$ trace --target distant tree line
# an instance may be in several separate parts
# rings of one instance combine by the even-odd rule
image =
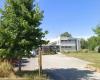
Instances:
[[[92,51],[94,51],[96,48],[99,53],[100,51],[100,23],[99,26],[98,24],[94,30],[93,28],[93,30],[95,34],[95,36],[92,36],[86,40],[82,38],[80,41],[81,45],[81,49],[88,49]],[[63,33],[59,36],[64,37],[66,36],[67,37],[72,37],[72,35],[70,33],[66,32]]]
[[[97,25],[95,29],[93,29],[93,30],[96,35],[94,36],[92,36],[86,40],[85,39],[81,39],[81,48],[84,49],[95,50],[97,46],[98,48],[98,52],[100,52],[99,48],[100,50],[100,25]]]

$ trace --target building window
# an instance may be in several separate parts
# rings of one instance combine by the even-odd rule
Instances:
[[[61,48],[65,48],[65,46],[61,46]]]
[[[61,48],[72,48],[72,46],[61,46]]]
[[[65,46],[65,48],[72,48],[72,46]]]

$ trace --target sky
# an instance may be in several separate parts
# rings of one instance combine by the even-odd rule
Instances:
[[[73,37],[83,38],[87,38],[94,35],[94,32],[91,30],[95,28],[97,24],[100,24],[100,0],[37,0],[38,4],[39,2],[40,9],[44,11],[44,18],[40,27],[44,28],[43,29],[43,30],[47,30],[49,32],[46,36],[47,39],[53,39],[57,37],[62,33],[64,32],[68,32],[72,34]],[[4,5],[4,0],[0,0],[0,7],[1,9]]]

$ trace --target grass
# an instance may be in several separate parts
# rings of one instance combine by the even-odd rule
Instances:
[[[26,71],[16,72],[16,76],[23,78],[27,78],[29,80],[47,80],[48,79],[46,75],[41,75],[43,76],[39,77],[38,72],[38,70],[34,71]]]
[[[37,70],[35,71],[26,71],[16,72],[15,75],[11,75],[11,77],[6,77],[2,78],[1,76],[0,80],[48,80],[47,76],[45,75],[40,76],[38,75],[38,71]]]
[[[48,80],[48,77],[45,75],[44,74],[41,76],[38,75],[38,70],[34,71],[24,71],[18,72],[18,71],[14,73],[16,74],[14,74],[9,77],[0,77],[0,80]]]
[[[48,80],[47,76],[43,74],[40,76],[38,74],[38,70],[30,71],[24,71],[18,72],[20,71],[14,71],[12,66],[9,62],[5,61],[4,62],[0,62],[0,80]]]
[[[23,72],[23,70],[20,72],[13,69],[13,67],[9,62],[5,60],[6,61],[0,61],[0,80],[48,80],[48,78],[46,74],[42,74],[41,76],[37,75],[39,74],[38,71],[39,70],[30,71],[26,71],[24,70]]]
[[[94,64],[90,64],[90,65],[100,68],[100,53],[63,53],[66,55],[72,57],[74,57],[85,60],[93,63]]]

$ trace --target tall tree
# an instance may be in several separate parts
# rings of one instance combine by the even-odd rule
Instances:
[[[96,29],[93,29],[93,30],[98,37],[100,37],[100,25],[99,23],[96,27]]]
[[[89,38],[88,41],[88,47],[90,50],[94,50],[96,47],[97,45],[98,47],[98,41],[97,37],[93,36]]]
[[[72,37],[72,35],[70,33],[66,32],[63,33],[59,36],[64,37]]]
[[[97,40],[96,41],[97,45],[95,46],[98,46],[98,52],[100,52],[100,24],[98,24],[95,29],[92,30],[95,32],[95,33],[97,37]]]
[[[43,32],[41,28],[38,26],[40,25],[43,18],[43,11],[40,11],[39,7],[37,5],[34,0],[6,0],[5,6],[4,10],[1,10],[2,17],[1,15],[0,20],[0,58],[7,59],[11,59],[16,58],[21,59],[23,56],[28,55],[26,56],[30,55],[30,51],[34,48],[38,48],[41,45],[45,43],[47,43],[42,39],[44,38],[46,33],[47,33],[47,31]]]
[[[82,39],[80,40],[81,46],[81,48],[84,49],[88,49],[88,44],[86,40]]]

